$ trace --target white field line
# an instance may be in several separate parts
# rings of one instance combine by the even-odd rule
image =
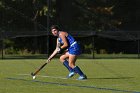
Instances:
[[[40,75],[35,76],[38,77],[42,77],[49,78],[62,79],[69,79],[67,78],[66,78],[58,76],[50,76]],[[29,74],[18,74],[16,75],[25,76],[32,76]]]

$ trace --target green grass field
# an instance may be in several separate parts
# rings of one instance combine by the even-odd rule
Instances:
[[[7,59],[3,60],[0,60],[0,93],[140,93],[140,70],[139,72],[140,66],[140,60],[138,59],[86,59],[79,59],[77,60],[77,64],[86,74],[88,78],[87,80],[82,80],[84,81],[75,80],[79,77],[76,74],[73,78],[69,79],[64,78],[67,76],[68,72],[65,68],[59,61],[58,59],[54,59],[51,63],[46,65],[44,69],[42,69],[35,80],[32,80],[32,78],[29,74],[32,72],[34,72],[37,68],[43,64],[45,60],[43,59],[15,59],[9,60],[11,59]]]

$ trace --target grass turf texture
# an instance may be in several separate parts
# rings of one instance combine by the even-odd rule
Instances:
[[[140,70],[139,72],[140,64],[139,59],[87,59],[78,59],[77,61],[77,65],[85,72],[89,79],[82,81],[75,80],[79,77],[77,75],[70,79],[62,79],[67,76],[68,72],[65,68],[59,61],[58,59],[54,59],[51,63],[46,65],[39,73],[35,81],[31,79],[33,78],[29,75],[32,71],[33,73],[37,68],[43,64],[45,60],[43,59],[22,59],[18,60],[18,59],[14,60],[7,59],[3,60],[0,60],[0,93],[52,93],[140,93]],[[40,77],[42,76],[50,76],[48,77]],[[58,78],[58,77],[62,77],[63,78]]]

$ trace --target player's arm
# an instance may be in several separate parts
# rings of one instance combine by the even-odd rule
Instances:
[[[63,45],[60,47],[62,50],[67,48],[68,47],[68,43],[67,38],[66,39],[67,33],[65,32],[61,32],[59,36],[62,40],[63,41]]]
[[[49,62],[53,57],[57,54],[60,47],[60,42],[58,41],[58,37],[57,39],[56,48],[53,52],[49,57],[47,61]]]

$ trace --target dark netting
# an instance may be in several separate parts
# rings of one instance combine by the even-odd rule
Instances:
[[[86,58],[113,58],[118,57],[116,58],[121,58],[125,57],[130,58],[132,57],[135,58],[139,57],[140,48],[139,44],[140,36],[140,32],[138,31],[108,31],[98,32],[98,33],[94,31],[67,31],[71,34],[72,34],[81,45],[82,50],[83,54],[80,56],[84,56]],[[21,42],[26,43],[26,40],[30,41],[30,48],[26,47],[29,50],[26,50],[32,54],[37,53],[42,55],[43,54],[45,56],[39,56],[36,58],[44,58],[48,57],[46,56],[48,49],[46,48],[48,43],[47,38],[48,35],[46,31],[25,31],[23,32],[9,32],[11,33],[6,32],[2,32],[0,33],[1,35],[0,40],[1,38],[1,45],[0,50],[1,48],[1,53],[3,53],[5,52],[2,52],[2,48],[8,49],[7,48],[9,47],[3,45],[2,42],[3,39],[8,39],[12,40],[16,43],[18,43],[17,40],[21,39]],[[53,49],[55,49],[55,43],[56,38],[54,37],[49,33],[49,38],[50,44],[49,42],[49,47],[51,47],[49,51],[53,53]],[[116,54],[116,56],[110,56],[110,54]],[[14,48],[18,47],[19,46],[15,46]],[[4,55],[8,55],[6,54],[1,54]],[[9,56],[5,57],[8,58],[8,57]],[[25,51],[24,49],[23,52]],[[22,57],[25,58],[27,57]],[[14,58],[13,56],[12,58]],[[33,49],[30,49],[31,48]],[[23,54],[24,56],[24,53]],[[125,55],[126,54],[128,55]]]
[[[4,38],[12,38],[25,37],[32,37],[43,36],[47,36],[47,32],[45,31],[33,31],[35,32],[31,31],[26,31],[28,32],[1,32],[0,34],[4,36],[2,36],[1,35],[0,40]]]
[[[140,40],[140,31],[104,31],[102,32],[98,32],[97,34],[98,36],[112,39],[122,41],[133,41]]]

